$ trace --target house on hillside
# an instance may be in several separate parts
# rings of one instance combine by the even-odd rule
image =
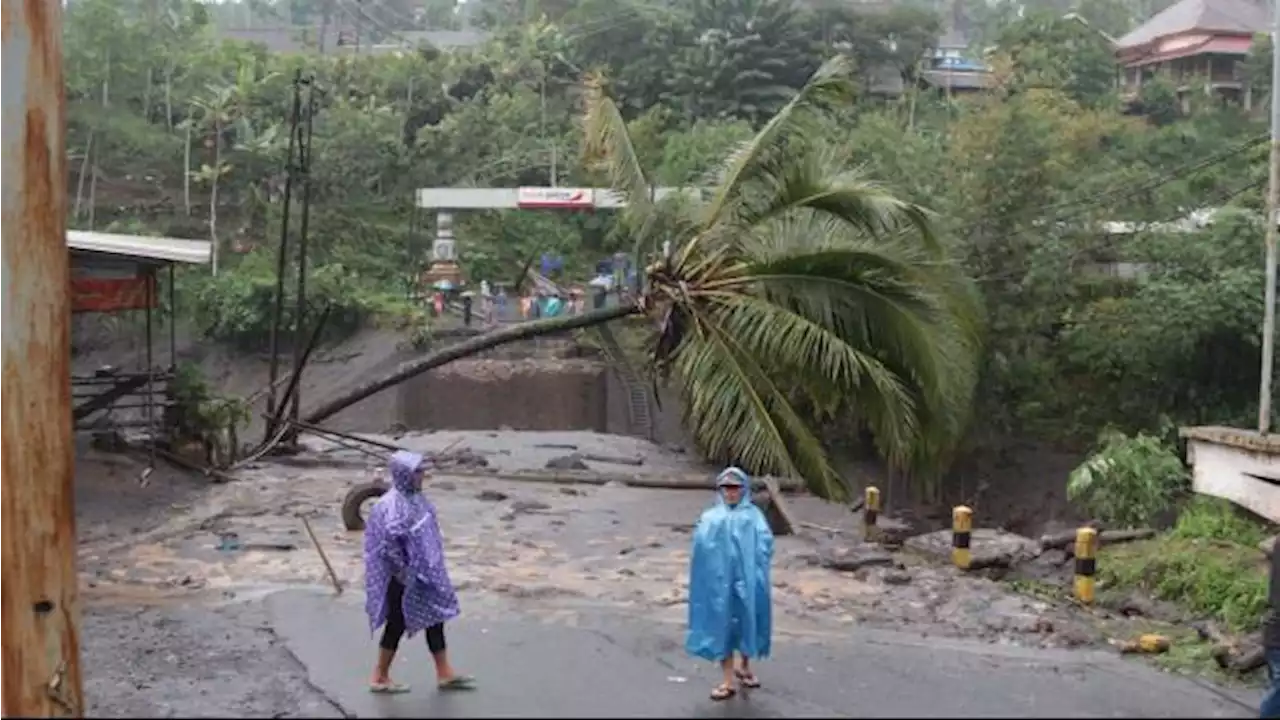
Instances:
[[[1121,89],[1128,99],[1136,98],[1144,82],[1162,76],[1172,80],[1184,105],[1188,105],[1193,93],[1200,93],[1223,101],[1242,104],[1247,110],[1253,104],[1250,90],[1242,75],[1241,65],[1256,35],[1269,30],[1269,9],[1251,0],[1180,0],[1116,42],[1116,58],[1121,67],[1120,80]]]
[[[969,49],[970,42],[962,32],[951,30],[939,39],[935,48],[925,59],[920,75],[922,82],[929,86],[951,93],[961,93],[978,91],[988,87],[990,78],[989,68],[979,59],[975,59]]]
[[[989,86],[990,71],[983,62],[974,59],[969,49],[969,42],[963,33],[953,30],[938,39],[936,45],[920,61],[918,69],[918,79],[922,87],[937,89],[947,93],[967,93],[981,90]],[[898,68],[886,65],[870,69],[868,73],[868,90],[871,95],[893,98],[901,96],[907,87]]]

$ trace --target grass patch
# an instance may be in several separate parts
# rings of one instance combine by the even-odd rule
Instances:
[[[1110,590],[1136,590],[1155,598],[1174,603],[1199,617],[1210,618],[1220,622],[1233,632],[1247,632],[1257,629],[1267,607],[1267,572],[1265,558],[1256,546],[1266,534],[1261,524],[1240,516],[1224,502],[1198,498],[1184,510],[1172,531],[1150,540],[1101,548],[1098,563],[1098,579]]]

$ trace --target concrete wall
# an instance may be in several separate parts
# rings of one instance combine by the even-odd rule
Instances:
[[[455,362],[431,373],[411,379],[400,386],[399,413],[402,423],[409,429],[489,430],[505,427],[516,430],[574,430],[607,431],[605,368],[596,362],[580,360],[548,360],[527,358],[515,360],[468,360]]]

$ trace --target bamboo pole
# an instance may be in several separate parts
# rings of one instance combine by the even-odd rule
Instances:
[[[6,81],[3,85],[3,197],[2,248],[4,287],[3,318],[3,440],[0,500],[3,536],[0,542],[0,570],[3,586],[0,631],[0,704],[5,717],[84,717],[79,653],[71,393],[69,384],[70,338],[69,256],[66,245],[67,186],[64,91],[61,44],[61,3],[56,0],[30,0],[0,4],[4,30],[2,53]]]

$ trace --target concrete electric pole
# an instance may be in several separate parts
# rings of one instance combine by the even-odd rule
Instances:
[[[1273,0],[1271,106],[1268,196],[1266,207],[1265,230],[1265,298],[1258,425],[1259,434],[1266,435],[1270,431],[1272,408],[1272,385],[1274,369],[1277,266],[1277,225],[1280,220],[1280,141],[1280,0]]]
[[[3,161],[2,284],[3,382],[1,398],[3,426],[0,484],[0,570],[3,586],[0,631],[0,703],[5,717],[84,717],[79,659],[72,422],[70,384],[70,275],[65,223],[67,213],[64,91],[60,0],[28,0],[0,4],[3,20]]]

